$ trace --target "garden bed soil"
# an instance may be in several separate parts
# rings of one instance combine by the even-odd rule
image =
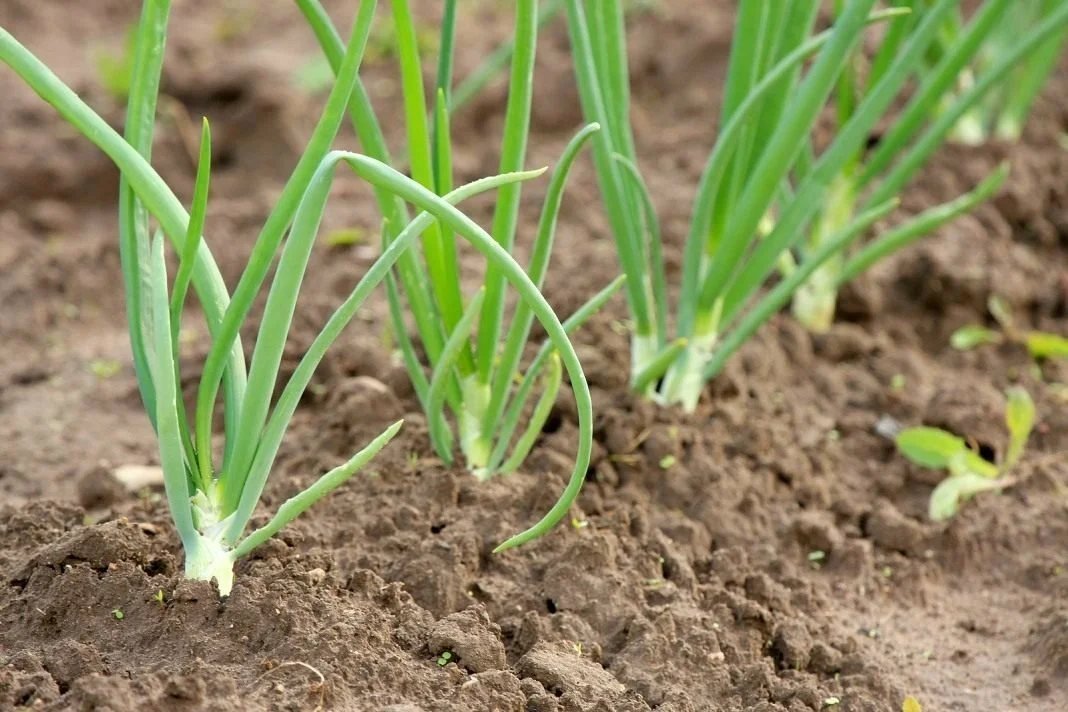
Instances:
[[[782,314],[764,327],[714,382],[695,415],[656,408],[627,394],[625,309],[618,299],[576,337],[597,409],[597,443],[586,487],[569,521],[535,544],[494,556],[493,546],[535,520],[552,503],[568,474],[576,430],[570,399],[563,397],[522,473],[484,484],[433,457],[423,416],[389,347],[384,297],[364,312],[325,363],[295,420],[264,499],[270,509],[402,416],[404,431],[366,470],[239,565],[233,594],[221,602],[210,585],[183,581],[177,540],[158,489],[128,490],[111,475],[115,467],[158,462],[130,365],[119,276],[113,168],[6,71],[0,71],[0,570],[0,710],[488,710],[567,711],[800,710],[891,711],[912,694],[929,710],[1068,710],[1068,406],[1054,383],[1068,379],[1064,365],[1045,364],[1038,375],[1024,353],[1009,345],[960,354],[947,345],[954,328],[986,319],[985,301],[995,291],[1008,298],[1025,324],[1068,334],[1068,153],[1059,142],[1068,123],[1068,72],[1055,76],[1020,144],[946,149],[903,198],[910,212],[961,193],[1004,159],[1013,169],[1003,195],[865,275],[846,294],[831,333],[813,338]],[[155,164],[188,196],[193,181],[187,131],[201,113],[213,120],[217,161],[208,238],[228,280],[235,279],[256,230],[290,169],[323,99],[293,79],[316,49],[289,4],[176,2]],[[728,4],[664,1],[633,24],[631,39],[638,148],[662,213],[669,267],[677,273],[692,188],[711,140],[731,29]],[[875,429],[880,420],[947,427],[996,455],[1004,445],[1002,391],[1021,382],[1036,399],[1040,419],[1014,488],[971,502],[946,526],[926,520],[926,501],[939,475],[908,465]],[[120,45],[136,4],[114,0],[59,4],[5,0],[0,20],[118,126],[121,110],[97,82],[93,56]],[[615,275],[617,267],[589,163],[575,168],[546,295],[566,314]],[[541,41],[531,164],[551,163],[580,121],[562,27],[554,24]],[[316,249],[290,354],[293,358],[375,255],[373,237],[363,244]],[[505,89],[498,83],[456,117],[457,171],[464,180],[494,171]],[[485,1],[462,13],[457,71],[468,71],[509,29],[503,6]],[[358,227],[373,236],[377,219],[367,190],[346,174],[338,179],[327,228]],[[364,73],[385,117],[399,100],[394,67],[379,58]],[[200,325],[191,328],[182,365],[190,384],[208,344]],[[545,181],[527,188],[522,233],[529,239]],[[347,23],[353,2],[330,5]],[[492,204],[482,200],[473,213],[486,221]]]

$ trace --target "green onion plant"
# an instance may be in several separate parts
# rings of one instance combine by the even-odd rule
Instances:
[[[960,71],[958,53],[928,72],[917,88],[913,82],[945,21],[960,0],[939,0],[918,18],[908,7],[875,8],[875,0],[841,2],[830,29],[815,33],[818,0],[781,3],[770,0],[744,0],[739,6],[718,133],[697,187],[686,242],[673,324],[669,322],[668,285],[663,263],[660,230],[654,206],[639,169],[631,124],[625,29],[620,0],[566,0],[577,82],[585,116],[605,127],[594,140],[594,156],[603,199],[617,245],[633,320],[631,382],[636,390],[663,403],[694,409],[705,384],[752,334],[813,278],[832,292],[883,257],[975,205],[995,191],[1006,175],[1002,167],[964,197],[914,216],[854,250],[847,249],[896,206],[900,191],[942,141],[956,120],[1019,60],[1059,30],[1068,15],[1068,6],[1059,9],[933,123],[925,125],[926,113]],[[856,90],[860,76],[853,66],[865,27],[876,22],[887,23],[886,36],[868,74],[863,93]],[[864,152],[870,136],[898,99],[912,87],[907,113],[869,158]],[[841,119],[836,132],[820,153],[811,135],[821,112],[837,96]],[[832,259],[835,266],[816,275]]]
[[[543,171],[511,171],[436,194],[372,156],[330,150],[358,81],[358,71],[377,3],[362,1],[346,48],[338,55],[337,78],[305,150],[259,234],[233,294],[229,293],[203,236],[210,182],[210,132],[205,121],[192,205],[188,212],[150,164],[159,86],[170,11],[170,0],[145,0],[135,35],[134,69],[129,94],[125,138],[117,133],[36,57],[0,27],[0,62],[9,66],[76,129],[98,146],[120,168],[119,242],[134,365],[144,405],[157,434],[168,504],[185,552],[186,577],[216,581],[223,596],[233,588],[233,564],[358,471],[393,438],[402,424],[393,424],[351,458],[284,503],[262,525],[247,533],[289,422],[318,364],[366,299],[423,233],[436,225],[475,245],[515,288],[549,335],[554,373],[566,368],[577,392],[584,393],[588,427],[588,390],[565,330],[531,280],[499,244],[453,205],[470,197],[536,177]],[[385,196],[421,211],[397,230],[386,249],[325,324],[272,404],[282,355],[335,170],[344,163]],[[197,295],[212,339],[192,411],[187,410],[180,388],[178,337],[190,286]],[[248,365],[239,334],[271,268],[277,263]],[[505,544],[516,545],[542,534],[565,513],[582,480],[577,476],[549,517]],[[218,452],[213,446],[213,424],[221,395],[224,440]],[[177,254],[177,271],[169,282],[163,239],[167,238]]]
[[[980,144],[992,137],[1013,142],[1020,138],[1033,104],[1061,57],[1068,37],[1068,27],[1062,23],[1060,31],[1053,33],[1001,78],[983,99],[960,117],[951,134],[951,139],[968,144]],[[984,39],[978,52],[961,73],[957,81],[956,92],[964,93],[987,72],[997,67],[1004,57],[1013,51],[1022,38],[1028,37],[1063,4],[1060,0],[1019,0],[1011,3],[1011,10],[1003,15],[992,32]],[[938,41],[931,54],[931,61],[939,60],[967,31],[963,12],[959,9],[946,20]],[[922,13],[930,4],[931,0],[909,3]],[[985,8],[980,6],[975,15],[983,13]]]
[[[936,121],[940,113],[965,116],[989,95],[989,88],[957,95],[953,89],[968,76],[968,66],[984,44],[1004,24],[1016,5],[1012,0],[987,0],[966,24],[960,20],[960,6],[945,10],[940,31],[936,32],[925,57],[916,68],[916,86],[887,131],[870,151],[864,146],[857,148],[834,178],[799,253],[815,253],[840,229],[852,220],[857,212],[894,196],[917,174],[932,151],[951,137],[944,124]],[[1005,175],[999,170],[970,194],[927,212],[926,216],[940,215],[940,219],[913,221],[919,229],[911,231],[909,238],[890,243],[884,239],[868,245],[853,245],[830,257],[804,282],[791,299],[793,315],[812,332],[828,331],[834,318],[838,288],[865,267],[989,197],[999,187]],[[892,21],[878,50],[867,63],[859,52],[846,66],[837,84],[834,100],[838,128],[842,129],[881,81],[901,48],[930,18],[925,14],[941,9],[927,1],[923,12],[917,11],[914,0],[897,0],[896,7],[910,12]],[[990,68],[1001,77],[1018,62],[1026,62],[1044,46],[1033,42],[1027,51],[1008,58],[1004,66]],[[794,267],[794,254],[785,257],[780,267],[786,277]],[[947,41],[944,27],[955,22],[956,30]],[[844,2],[836,0],[836,14],[843,12]],[[913,158],[909,153],[910,147],[923,147]],[[938,61],[929,61],[933,53]]]
[[[482,287],[466,300],[459,277],[458,254],[452,229],[440,222],[431,226],[423,236],[420,254],[405,253],[387,283],[395,334],[410,378],[427,415],[432,445],[443,460],[452,464],[457,444],[467,467],[481,479],[513,471],[520,465],[543,427],[561,384],[560,358],[570,374],[579,414],[579,447],[569,493],[575,493],[587,468],[592,441],[591,408],[588,390],[572,352],[545,346],[522,373],[520,367],[535,315],[542,319],[525,294],[506,321],[506,273],[498,263],[487,264]],[[396,31],[410,173],[417,182],[440,195],[450,192],[453,180],[450,116],[457,1],[445,0],[435,84],[430,90],[424,85],[422,62],[415,40],[415,28],[408,0],[391,0],[392,21]],[[510,58],[509,87],[499,166],[503,174],[522,170],[526,156],[532,102],[534,61],[538,29],[546,16],[539,16],[537,0],[518,0],[514,3],[515,25],[513,39],[504,57]],[[540,288],[547,270],[567,175],[581,148],[599,129],[593,122],[577,133],[567,146],[553,174],[536,231],[527,272],[534,285]],[[389,164],[389,153],[379,119],[364,89],[358,84],[349,106],[355,132],[367,154]],[[490,233],[501,250],[511,253],[517,236],[521,191],[518,182],[500,188]],[[319,0],[296,0],[334,71],[339,71],[343,46]],[[410,219],[401,202],[381,190],[377,196],[384,216],[383,245],[389,246],[406,227]],[[608,285],[564,324],[567,332],[577,327],[619,288],[621,278]],[[414,316],[414,332],[420,349],[409,335],[408,311]],[[567,508],[553,511],[552,518],[563,516]],[[523,416],[529,414],[526,427],[520,427]]]

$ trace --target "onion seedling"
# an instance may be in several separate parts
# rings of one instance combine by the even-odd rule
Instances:
[[[1039,360],[1051,358],[1068,358],[1068,338],[1049,332],[1021,329],[1016,324],[1008,304],[1001,298],[995,295],[988,300],[988,309],[1000,328],[1000,331],[980,325],[967,325],[955,331],[951,336],[950,343],[954,348],[964,351],[983,345],[1007,342],[1023,345],[1033,359]]]
[[[899,452],[915,464],[932,469],[946,469],[950,473],[932,492],[929,502],[929,517],[935,521],[944,521],[955,515],[961,504],[981,492],[999,490],[1016,483],[1008,474],[1021,458],[1035,422],[1035,408],[1031,397],[1024,388],[1015,387],[1008,389],[1005,418],[1009,437],[1002,462],[995,464],[985,459],[969,446],[964,439],[942,429],[931,427],[915,427],[902,430],[894,439]]]
[[[404,255],[398,265],[397,278],[388,281],[394,329],[411,381],[428,417],[430,436],[437,454],[451,464],[456,440],[468,468],[481,479],[512,471],[520,465],[544,425],[561,383],[562,371],[556,359],[573,360],[573,355],[560,351],[543,351],[521,375],[520,365],[535,313],[521,300],[505,324],[505,275],[499,265],[488,263],[481,290],[465,303],[459,277],[458,256],[451,229],[435,224],[422,237],[422,262],[414,252]],[[433,107],[428,111],[421,61],[409,0],[390,0],[397,40],[411,177],[440,195],[450,190],[453,179],[449,114],[457,2],[445,1]],[[531,111],[536,40],[540,20],[537,0],[516,0],[509,89],[499,167],[505,174],[521,170],[525,161]],[[540,287],[546,274],[567,174],[583,145],[598,131],[596,123],[580,130],[565,149],[553,176],[544,202],[527,271],[534,284]],[[388,163],[389,154],[377,116],[365,91],[358,85],[349,107],[354,126],[366,154]],[[582,483],[592,445],[592,414],[587,387],[577,368],[568,367],[579,415],[579,445],[571,483]],[[516,238],[521,193],[517,182],[500,189],[490,234],[504,251],[511,252]],[[318,0],[296,0],[332,66],[338,68],[343,45]],[[381,192],[377,195],[385,218],[382,241],[388,246],[409,221],[405,210],[393,197]],[[566,322],[567,330],[575,329],[621,285],[616,279]],[[425,361],[421,361],[405,320],[402,302],[407,300]],[[522,415],[531,412],[526,428],[518,430]],[[458,439],[444,414],[452,413]]]
[[[951,139],[968,144],[980,144],[992,137],[1009,141],[1019,140],[1034,102],[1055,68],[1068,39],[1068,25],[1062,25],[1061,30],[1051,35],[997,82],[989,94],[956,121],[951,135]],[[986,72],[993,68],[1016,47],[1021,38],[1027,37],[1063,3],[1059,0],[1019,0],[1012,3],[1012,9],[1001,18],[994,30],[983,42],[978,53],[961,74],[956,89],[958,93],[964,93]],[[946,22],[932,57],[936,60],[950,48],[966,30],[963,14],[958,10]],[[913,1],[911,4],[922,10],[931,0]],[[981,7],[977,14],[985,10]]]
[[[952,115],[965,115],[989,95],[990,87],[956,96],[952,89],[967,77],[968,65],[1016,9],[1013,0],[987,0],[966,24],[960,21],[960,8],[949,8],[942,17],[942,31],[936,33],[925,60],[917,69],[918,83],[891,127],[870,152],[859,146],[832,180],[823,206],[818,212],[801,251],[816,252],[836,231],[851,221],[856,214],[898,194],[924,164],[931,152],[950,137],[946,127],[936,120],[940,111]],[[838,289],[858,271],[923,236],[943,221],[934,221],[911,233],[909,239],[890,242],[882,238],[857,249],[845,249],[822,264],[792,297],[793,315],[812,332],[828,331],[834,316]],[[884,40],[870,62],[867,72],[860,72],[860,57],[848,64],[840,77],[836,91],[837,121],[843,128],[890,69],[893,58],[905,42],[919,32],[928,17],[921,11],[893,19]],[[969,195],[934,209],[949,218],[961,213],[990,196],[1003,180],[1002,170],[996,172]],[[1027,50],[1006,58],[1005,66],[990,68],[1000,74],[1042,52],[1042,42],[1031,42]],[[790,274],[793,255],[782,263],[783,274]],[[947,40],[945,26],[955,23],[955,30]],[[897,5],[911,9],[916,3],[904,0]],[[914,159],[908,152],[914,148],[922,148]],[[842,0],[837,0],[836,11],[842,12]],[[927,13],[940,9],[928,3]],[[1061,27],[1067,22],[1062,12]]]
[[[261,526],[246,534],[290,421],[320,361],[372,291],[423,232],[435,224],[443,225],[479,249],[512,283],[543,326],[573,382],[585,383],[563,327],[521,267],[484,231],[452,205],[475,195],[535,177],[542,171],[511,172],[471,183],[439,196],[380,161],[359,154],[329,150],[345,116],[374,14],[375,1],[361,2],[347,49],[341,54],[336,81],[305,151],[261,230],[231,299],[203,236],[210,180],[210,133],[204,123],[192,208],[189,213],[149,163],[170,6],[169,0],[146,0],[136,32],[134,72],[130,88],[125,139],[118,134],[37,58],[0,27],[0,58],[75,128],[99,147],[120,168],[120,250],[134,364],[143,402],[157,435],[168,504],[185,552],[185,575],[192,579],[216,581],[223,596],[232,590],[234,564],[359,470],[392,439],[402,425],[396,422],[352,457],[285,502]],[[337,165],[346,164],[376,189],[423,211],[406,223],[315,338],[273,403],[283,351]],[[189,286],[196,291],[212,339],[202,372],[192,415],[187,411],[180,387],[178,336]],[[273,263],[277,263],[248,367],[239,333]],[[212,443],[214,410],[222,390],[224,445],[219,459]],[[164,235],[178,254],[177,272],[170,286],[164,252]],[[513,545],[541,535],[555,520],[550,517],[509,541]],[[582,481],[577,477],[552,513],[565,512]],[[160,225],[154,235],[150,230],[150,217]]]
[[[629,116],[629,84],[624,21],[620,0],[568,0],[569,23],[577,81],[585,115],[607,127],[593,147],[601,190],[627,281],[627,296],[633,319],[631,382],[635,389],[661,402],[694,409],[706,381],[717,373],[727,358],[819,268],[895,207],[894,195],[884,197],[837,226],[820,247],[791,263],[790,274],[765,294],[761,290],[777,267],[788,259],[827,196],[832,181],[863,146],[874,124],[884,115],[933,40],[938,21],[956,3],[945,0],[900,45],[884,73],[821,155],[813,155],[810,136],[819,114],[857,48],[867,24],[901,18],[908,10],[893,9],[872,14],[874,0],[846,3],[830,30],[813,35],[819,1],[807,0],[782,5],[769,0],[753,0],[739,4],[718,135],[697,187],[685,249],[673,338],[668,336],[668,290],[662,257],[660,230],[652,201],[638,168]],[[893,245],[912,239],[917,224],[905,224],[883,237]],[[924,227],[947,220],[956,212],[943,210],[920,216]],[[850,266],[853,273],[867,266],[861,262]],[[809,70],[802,75],[801,66],[811,58]]]
[[[595,162],[604,202],[626,278],[627,300],[633,317],[631,383],[636,390],[661,402],[694,409],[705,384],[755,331],[810,281],[831,294],[875,262],[988,198],[1006,177],[1002,167],[966,195],[913,217],[852,252],[846,250],[895,207],[899,192],[941,142],[958,114],[973,105],[999,77],[1056,32],[1068,17],[1068,5],[1057,10],[930,126],[923,126],[925,113],[957,74],[961,55],[969,56],[970,46],[954,47],[954,55],[929,72],[911,97],[906,115],[872,155],[858,164],[870,135],[923,66],[943,24],[960,0],[940,0],[915,20],[907,6],[873,12],[874,0],[841,3],[832,28],[812,34],[820,2],[807,0],[783,4],[768,0],[748,0],[739,6],[718,133],[696,191],[685,248],[673,335],[669,333],[667,280],[661,255],[660,230],[653,203],[639,171],[631,125],[625,30],[620,0],[568,0],[569,25],[577,80],[584,114],[606,128],[594,141]],[[851,69],[864,28],[875,21],[891,23],[862,95],[850,83],[859,74]],[[838,88],[843,120],[823,152],[816,154],[811,137],[817,118]],[[780,282],[763,290],[776,271],[782,271]],[[1005,11],[1006,0],[994,0],[995,10]],[[804,241],[815,230],[819,240]]]

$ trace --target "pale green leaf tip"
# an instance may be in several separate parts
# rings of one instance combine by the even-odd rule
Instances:
[[[538,538],[539,534],[534,533],[534,530],[538,528],[536,524],[534,529],[529,529],[514,535],[510,537],[492,550],[494,555],[519,546],[532,539]]]
[[[933,522],[940,523],[945,522],[953,518],[957,512],[958,508],[955,504],[954,506],[933,507],[929,508],[928,516]]]
[[[1010,428],[1026,424],[1028,436],[1035,417],[1035,407],[1034,402],[1027,390],[1020,386],[1014,386],[1007,389],[1006,393],[1008,400],[1006,415]]]
[[[523,543],[522,534],[518,534],[508,539],[493,549],[492,553],[497,554],[516,547]]]

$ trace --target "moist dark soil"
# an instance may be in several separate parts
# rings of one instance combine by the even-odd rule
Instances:
[[[987,321],[985,302],[995,292],[1010,300],[1022,325],[1068,334],[1068,153],[1061,143],[1068,121],[1068,71],[1055,76],[1019,144],[945,149],[904,196],[903,211],[914,211],[965,191],[1003,159],[1013,176],[1000,197],[869,272],[848,289],[831,333],[813,338],[783,314],[766,325],[713,383],[693,416],[657,408],[627,394],[625,307],[615,301],[576,337],[597,405],[597,442],[586,488],[568,521],[538,543],[494,556],[493,545],[531,523],[553,502],[569,471],[576,429],[570,397],[564,397],[521,473],[484,484],[432,456],[422,415],[389,343],[384,297],[374,300],[327,359],[296,418],[266,493],[265,512],[347,456],[399,416],[407,420],[401,435],[361,474],[239,565],[233,594],[223,601],[208,584],[183,581],[178,543],[159,489],[124,487],[114,469],[159,462],[137,394],[124,324],[115,220],[116,172],[7,71],[0,71],[0,695],[0,710],[525,710],[531,712],[672,710],[896,711],[910,694],[928,710],[1063,710],[1068,708],[1068,423],[1064,364],[1034,364],[1013,345],[957,353],[947,339],[962,324]],[[155,164],[188,197],[193,175],[189,126],[206,114],[215,126],[216,169],[208,236],[226,278],[234,283],[254,236],[293,165],[324,98],[295,79],[317,54],[312,40],[289,3],[176,1]],[[666,232],[668,265],[677,272],[693,186],[711,141],[732,24],[728,3],[664,1],[632,22],[636,140]],[[1004,446],[1003,390],[1015,382],[1032,392],[1040,419],[1013,488],[971,501],[946,525],[928,521],[925,504],[939,475],[908,465],[876,427],[881,421],[949,427],[995,458]],[[122,110],[97,79],[96,56],[120,49],[138,3],[107,0],[66,4],[3,0],[0,21],[118,127]],[[546,295],[567,314],[618,271],[588,158],[572,177]],[[294,358],[373,258],[377,218],[369,192],[351,177],[340,175],[326,229],[358,227],[370,236],[362,245],[317,247],[289,354]],[[580,122],[563,27],[553,24],[540,42],[531,164],[550,164]],[[457,172],[464,180],[495,171],[506,88],[498,82],[456,116]],[[487,1],[463,5],[457,72],[468,72],[509,29],[508,7]],[[392,59],[380,55],[363,73],[384,118],[395,114],[400,94]],[[193,323],[185,343],[184,371],[192,377],[208,346],[204,327]],[[521,234],[529,240],[545,185],[527,188]],[[335,17],[348,24],[355,2],[333,2]],[[400,122],[386,121],[392,144],[401,145]],[[472,214],[485,222],[493,205],[482,200]],[[423,2],[420,17],[433,22],[436,3]]]

